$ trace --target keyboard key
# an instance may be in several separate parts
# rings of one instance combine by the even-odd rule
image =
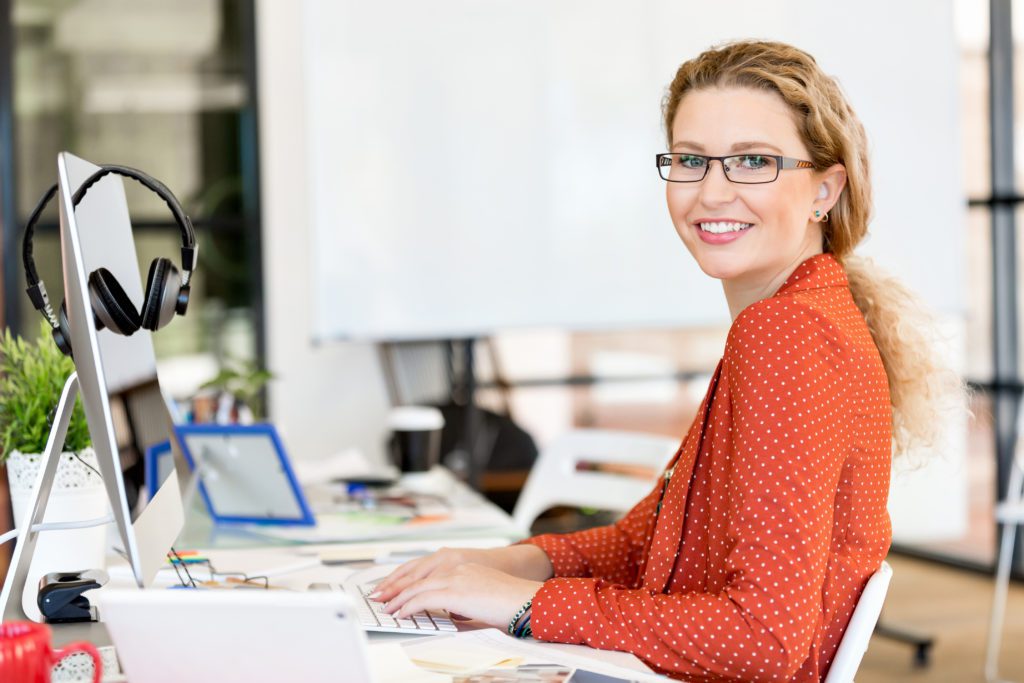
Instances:
[[[379,625],[378,620],[372,609],[364,603],[362,604],[356,602],[356,609],[359,620],[363,625],[375,626]]]
[[[437,630],[435,625],[427,615],[421,613],[419,614],[412,615],[419,629],[424,630]]]
[[[447,632],[454,632],[458,630],[446,612],[420,612],[409,617],[399,619],[386,612],[386,603],[370,599],[366,596],[375,590],[375,583],[356,586],[361,595],[354,600],[358,620],[366,628],[392,628],[412,631]],[[340,591],[345,592],[345,588],[338,584],[322,582],[309,583],[308,589],[312,591]]]
[[[439,612],[428,612],[427,614],[431,617],[437,628],[437,630],[444,631],[457,631],[457,628],[447,613]]]

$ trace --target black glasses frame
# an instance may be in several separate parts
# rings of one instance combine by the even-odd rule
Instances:
[[[739,184],[765,184],[777,181],[780,170],[807,169],[814,169],[814,164],[809,161],[777,155],[763,154],[746,154],[742,153],[723,156],[713,156],[682,152],[674,153],[660,153],[656,155],[656,164],[660,177],[667,182],[682,183],[688,183],[701,182],[708,174],[710,167],[710,162],[717,160],[722,165],[725,176],[731,182]],[[730,177],[726,160],[745,156],[756,156],[775,159],[776,163],[776,172],[774,177],[769,180],[748,181],[736,180]],[[671,168],[671,156],[683,155],[705,159],[704,173],[699,179],[685,180],[670,179],[662,175],[662,168]],[[664,159],[669,159],[669,163],[663,163]]]

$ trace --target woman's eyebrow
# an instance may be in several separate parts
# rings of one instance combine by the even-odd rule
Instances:
[[[738,152],[756,148],[766,148],[775,151],[782,155],[782,150],[772,144],[760,141],[746,141],[733,144],[729,152]],[[700,153],[705,153],[705,147],[697,142],[683,140],[673,144],[671,149],[684,148],[691,149]]]
[[[782,155],[782,150],[779,148],[769,143],[760,141],[750,141],[748,142],[741,142],[734,144],[729,151],[735,152],[758,148],[765,148],[773,150]]]

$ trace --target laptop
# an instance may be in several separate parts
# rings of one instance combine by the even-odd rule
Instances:
[[[253,683],[257,681],[301,681],[305,683],[369,683],[371,679],[366,634],[359,625],[352,601],[342,593],[319,593],[237,588],[233,589],[103,589],[94,594],[103,623],[107,626],[128,681],[151,683]]]

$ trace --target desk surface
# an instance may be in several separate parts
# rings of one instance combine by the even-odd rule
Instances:
[[[326,566],[320,561],[322,552],[350,558],[370,559],[397,550],[420,549],[431,550],[441,546],[492,547],[504,545],[522,536],[507,514],[452,477],[446,498],[452,509],[452,518],[471,521],[460,528],[458,524],[421,525],[398,534],[390,528],[383,538],[362,537],[357,543],[311,543],[302,541],[317,538],[316,534],[268,534],[266,529],[255,527],[214,527],[206,515],[193,511],[187,516],[186,527],[175,547],[199,550],[213,562],[219,572],[236,571],[269,576],[272,584],[302,590],[313,581],[341,581],[370,562]],[[642,671],[645,667],[629,654],[595,651],[585,647],[513,641],[506,646],[547,648],[533,651],[539,657],[548,656],[561,663],[598,668],[602,666],[620,667],[616,671]],[[103,623],[56,625],[52,627],[55,647],[76,640],[87,640],[99,646],[111,644]],[[111,576],[110,587],[126,587],[134,584],[130,568],[121,558],[113,558],[108,569]],[[417,641],[429,647],[430,637],[377,633],[369,633],[371,644]],[[178,581],[173,570],[161,570],[153,587],[172,585]],[[203,574],[197,566],[197,579]]]
[[[186,517],[186,526],[175,545],[176,549],[197,549],[212,560],[218,571],[238,571],[256,575],[271,575],[273,582],[300,589],[312,582],[338,580],[347,574],[345,567],[326,567],[319,562],[320,553],[336,548],[344,548],[371,558],[394,549],[433,549],[441,546],[492,547],[503,545],[522,536],[509,515],[450,474],[444,474],[441,491],[452,510],[452,524],[420,525],[406,529],[383,527],[378,537],[364,534],[355,542],[313,543],[318,534],[315,529],[298,528],[290,532],[252,525],[214,526],[198,498]],[[52,625],[54,645],[58,646],[76,640],[87,640],[101,646],[111,644],[102,623]],[[123,559],[111,555],[107,563],[112,586],[133,586],[130,569]],[[312,505],[323,513],[317,516],[331,526],[331,516],[322,505],[328,488],[314,487],[306,491]],[[173,572],[164,572],[157,585],[169,585],[175,581]],[[338,531],[337,525],[328,532]]]

